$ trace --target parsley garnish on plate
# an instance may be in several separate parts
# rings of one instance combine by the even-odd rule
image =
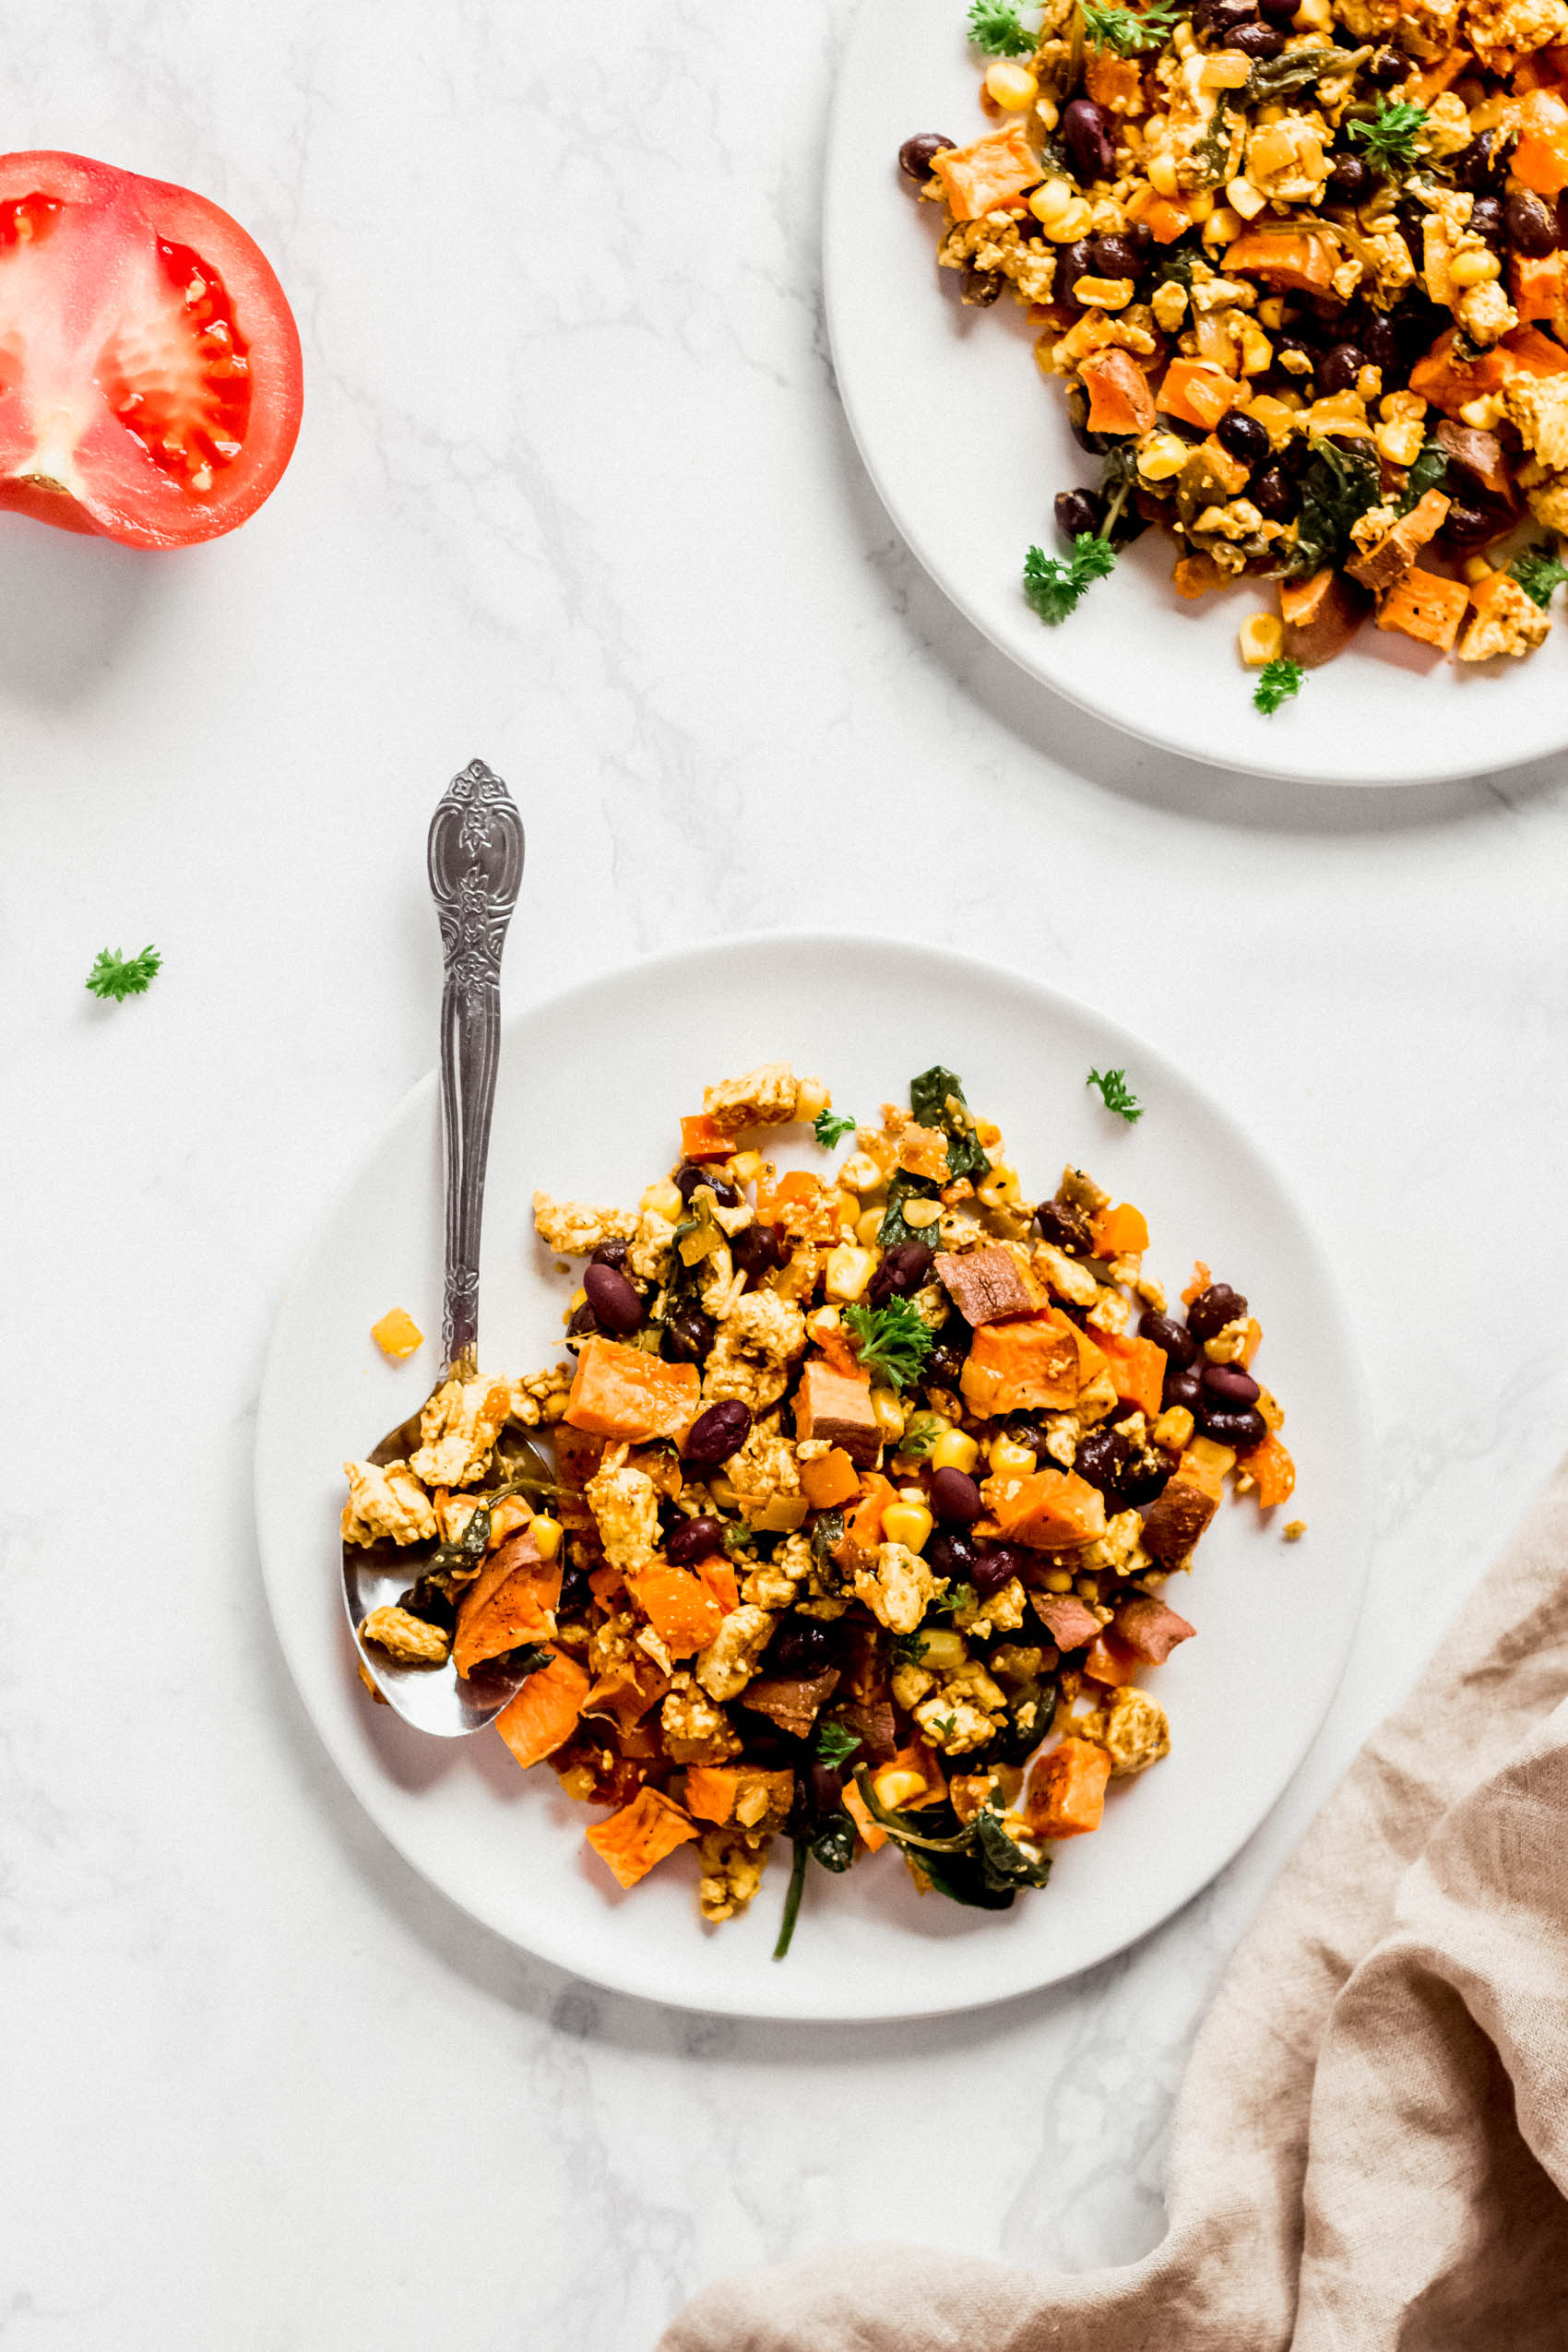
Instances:
[[[1069,616],[1092,583],[1108,576],[1115,566],[1116,553],[1106,539],[1088,533],[1077,534],[1070,558],[1047,557],[1039,546],[1029,547],[1025,561],[1023,577],[1025,598],[1040,620],[1053,625]]]
[[[1085,1084],[1099,1090],[1105,1108],[1131,1124],[1143,1116],[1144,1106],[1127,1087],[1125,1069],[1110,1069],[1103,1074],[1092,1068]]]
[[[897,1391],[918,1377],[932,1349],[935,1335],[910,1300],[896,1296],[885,1306],[873,1309],[852,1304],[844,1311],[844,1321],[856,1344],[856,1351],[862,1369]]]
[[[1349,126],[1349,140],[1366,149],[1366,160],[1391,180],[1412,168],[1417,160],[1414,141],[1427,121],[1426,109],[1407,102],[1384,100],[1371,121],[1353,121]]]
[[[1109,48],[1125,58],[1161,48],[1170,39],[1178,17],[1171,0],[1155,0],[1140,13],[1120,6],[1095,6],[1092,0],[1083,0],[1081,12],[1086,40],[1095,48]]]
[[[817,1142],[826,1149],[834,1149],[842,1137],[855,1129],[857,1123],[853,1117],[839,1116],[826,1107],[813,1121],[813,1127]]]
[[[845,1763],[862,1744],[860,1737],[849,1732],[844,1725],[827,1720],[819,1725],[814,1743],[816,1754],[829,1766]]]
[[[86,980],[85,987],[101,1000],[117,1002],[145,992],[160,968],[161,955],[150,944],[138,955],[128,959],[116,951],[101,950]]]
[[[1017,56],[1032,53],[1037,45],[1037,36],[1023,25],[1017,7],[1009,0],[974,0],[968,16],[969,38],[984,53],[998,57]]]
[[[1253,697],[1254,707],[1264,715],[1271,715],[1300,691],[1304,673],[1301,666],[1288,658],[1280,656],[1270,660],[1260,672]]]
[[[1538,606],[1545,610],[1558,587],[1568,581],[1568,570],[1544,544],[1520,550],[1512,560],[1508,567],[1510,575]]]

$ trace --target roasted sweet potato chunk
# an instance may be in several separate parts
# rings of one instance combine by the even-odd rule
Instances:
[[[1047,1304],[1044,1292],[1032,1272],[1000,1243],[963,1253],[939,1253],[935,1259],[934,1270],[965,1321],[975,1326],[1037,1313]]]
[[[872,1403],[870,1376],[860,1370],[849,1374],[838,1371],[821,1359],[814,1358],[804,1365],[795,1404],[797,1439],[824,1438],[841,1448],[853,1462],[864,1467],[874,1462],[882,1435]]]

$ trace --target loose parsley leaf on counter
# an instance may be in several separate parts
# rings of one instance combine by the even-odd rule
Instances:
[[[841,1724],[826,1720],[819,1725],[814,1743],[816,1753],[826,1764],[834,1765],[846,1762],[862,1744],[861,1738],[851,1733]]]
[[[934,1065],[910,1081],[911,1113],[921,1125],[942,1132],[948,1138],[947,1165],[949,1182],[989,1173],[989,1163],[977,1137],[961,1083],[955,1073],[942,1065]]]
[[[125,997],[145,992],[160,968],[161,956],[150,944],[138,956],[127,958],[107,949],[101,951],[87,979],[86,987],[101,1000],[123,1001]]]
[[[1092,1068],[1085,1084],[1099,1089],[1105,1108],[1131,1124],[1143,1116],[1144,1107],[1127,1087],[1124,1069],[1111,1069],[1103,1074]]]
[[[1092,582],[1107,576],[1115,565],[1116,554],[1107,540],[1087,532],[1076,535],[1072,555],[1066,559],[1047,557],[1039,546],[1029,547],[1024,563],[1023,582],[1026,600],[1040,620],[1053,625],[1069,616]]]
[[[1037,44],[1037,36],[1023,25],[1017,7],[1009,0],[974,0],[968,16],[970,41],[985,53],[995,57],[1020,56],[1032,53]]]
[[[919,1376],[934,1345],[934,1333],[909,1299],[896,1296],[885,1306],[873,1310],[855,1304],[845,1309],[843,1319],[855,1343],[861,1367],[873,1375],[880,1373],[886,1384],[898,1391]]]
[[[1413,142],[1427,120],[1426,109],[1406,102],[1384,100],[1371,121],[1353,121],[1349,125],[1349,140],[1366,150],[1366,160],[1391,180],[1410,170],[1418,160]]]
[[[841,1116],[826,1108],[813,1121],[813,1128],[817,1141],[826,1149],[833,1150],[844,1135],[854,1131],[858,1123],[853,1117]]]
[[[1544,544],[1519,551],[1509,564],[1509,574],[1538,606],[1545,610],[1558,587],[1568,581],[1568,570]]]
[[[1265,715],[1270,715],[1299,693],[1304,674],[1300,665],[1286,657],[1277,657],[1266,664],[1260,673],[1253,697],[1254,707]]]
[[[1171,0],[1150,0],[1150,5],[1139,13],[1121,6],[1095,6],[1092,0],[1082,0],[1081,13],[1086,39],[1094,48],[1110,48],[1123,58],[1161,48],[1170,40],[1176,21],[1176,12]]]

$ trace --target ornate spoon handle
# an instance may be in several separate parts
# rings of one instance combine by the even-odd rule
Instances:
[[[442,936],[445,977],[441,1014],[440,1055],[445,1165],[445,1256],[443,1355],[447,1369],[472,1369],[476,1360],[480,1247],[487,1156],[499,1047],[499,971],[504,944],[524,871],[524,837],[521,819],[504,782],[477,758],[454,778],[433,815],[428,842],[428,872]]]

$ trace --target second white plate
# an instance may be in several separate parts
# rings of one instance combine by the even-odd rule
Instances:
[[[481,1361],[517,1373],[557,1360],[567,1282],[532,1235],[531,1191],[630,1204],[677,1153],[677,1115],[700,1106],[703,1084],[777,1057],[826,1078],[839,1108],[870,1119],[933,1061],[957,1069],[978,1112],[999,1122],[1028,1186],[1049,1194],[1069,1159],[1145,1210],[1154,1234],[1149,1266],[1179,1292],[1196,1256],[1247,1294],[1266,1332],[1260,1369],[1288,1408],[1307,1538],[1291,1545],[1247,1503],[1226,1507],[1172,1598],[1200,1630],[1151,1681],[1172,1717],[1171,1756],[1112,1795],[1100,1833],[1062,1849],[1051,1886],[1001,1915],[968,1911],[916,1891],[891,1850],[835,1879],[814,1868],[792,1953],[782,1965],[769,1959],[789,1865],[781,1845],[751,1915],[712,1932],[696,1918],[689,1850],[622,1895],[582,1838],[597,1812],[565,1801],[547,1766],[524,1776],[492,1732],[456,1743],[422,1738],[360,1688],[342,1610],[337,1531],[343,1463],[418,1407],[434,1376],[434,1340],[398,1368],[378,1357],[369,1327],[394,1304],[439,1334],[442,1229],[439,1109],[434,1078],[417,1087],[325,1221],[291,1284],[266,1369],[255,1477],[263,1568],[279,1638],[325,1745],[369,1813],[422,1876],[496,1933],[564,1968],[624,1990],[696,2009],[793,2018],[890,2017],[959,2009],[1048,1984],[1115,1953],[1183,1904],[1236,1853],[1280,1793],[1314,1734],[1338,1680],[1359,1612],[1368,1541],[1366,1420],[1356,1363],[1327,1267],[1294,1205],[1244,1133],[1158,1056],[1108,1020],[1024,980],[936,951],[860,939],[797,937],[735,943],[639,966],[576,990],[508,1025],[500,1063],[485,1224]],[[1084,1083],[1090,1066],[1124,1066],[1148,1108],[1136,1127],[1108,1115]],[[810,1142],[784,1158],[826,1164]]]

